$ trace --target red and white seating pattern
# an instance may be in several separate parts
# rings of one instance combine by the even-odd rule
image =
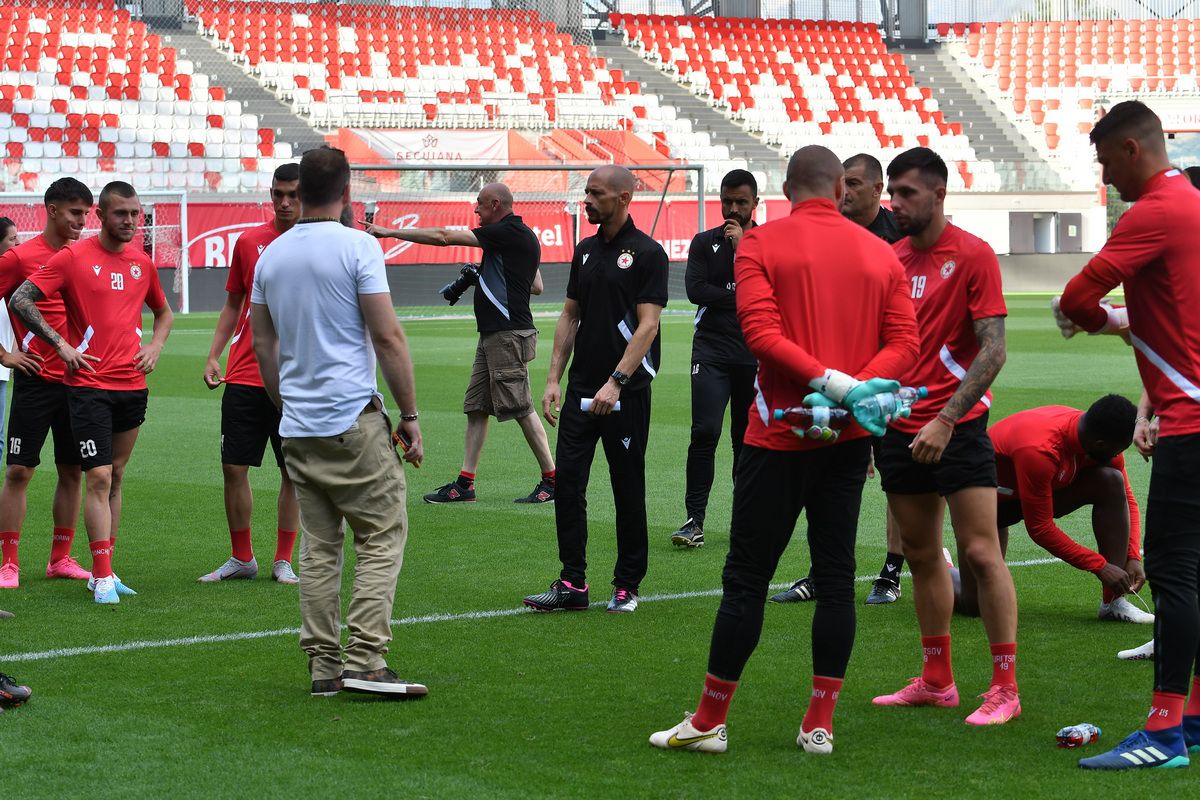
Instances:
[[[116,10],[112,4],[74,0],[41,7],[0,7],[0,41],[5,42],[0,80],[0,154],[5,159],[0,182],[8,190],[41,191],[58,177],[69,175],[96,186],[115,179],[129,180],[139,189],[260,190],[268,180],[276,159],[290,158],[290,145],[275,143],[273,129],[259,129],[256,116],[243,114],[240,103],[227,100],[223,88],[210,86],[208,76],[199,73],[125,10]]]
[[[922,144],[938,151],[951,165],[951,189],[996,190],[1000,180],[990,162],[980,162],[958,124],[946,122],[929,90],[916,87],[901,56],[888,53],[876,26],[864,23],[611,14],[610,21],[643,57],[737,122],[786,153],[814,141],[827,143],[840,154],[870,153],[886,164],[897,152]]]
[[[617,128],[647,102],[636,83],[625,81],[620,71],[609,71],[603,62],[533,12],[437,8],[399,8],[375,5],[232,2],[198,2],[200,32],[319,127],[422,127]]]
[[[1047,160],[1073,185],[1084,188],[1095,185],[1096,173],[1088,136],[1098,114],[1097,100],[1112,104],[1127,99],[1139,98],[1159,107],[1175,104],[1196,106],[1198,93],[1197,65],[1200,61],[1200,20],[1175,19],[1171,20],[1080,20],[1045,22],[1034,21],[942,24],[937,33],[957,60]]]

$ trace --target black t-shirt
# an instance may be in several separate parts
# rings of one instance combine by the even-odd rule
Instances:
[[[873,222],[867,226],[867,230],[888,243],[894,243],[905,237],[897,228],[894,216],[890,210],[880,206],[879,212]]]
[[[484,333],[507,330],[527,330],[535,328],[529,304],[532,284],[540,262],[540,244],[532,230],[522,222],[520,217],[510,213],[500,221],[474,229],[473,233],[483,249],[479,270],[479,278],[473,298],[478,331]]]
[[[568,377],[568,388],[584,396],[593,396],[617,367],[638,324],[636,306],[647,302],[666,307],[668,296],[668,257],[660,245],[638,229],[630,218],[612,241],[605,241],[600,233],[581,240],[575,249],[566,294],[567,298],[577,301],[580,307],[580,320]],[[660,363],[660,333],[656,333],[651,347],[624,389],[635,390],[647,387],[657,371]]]
[[[724,225],[696,234],[691,243],[685,276],[685,285],[689,300],[698,306],[694,323],[692,363],[704,363],[754,366],[757,362],[745,343],[736,310],[734,267],[734,249],[724,235]]]

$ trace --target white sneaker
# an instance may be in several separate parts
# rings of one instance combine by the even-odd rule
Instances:
[[[825,729],[818,727],[807,733],[801,728],[796,741],[798,746],[802,747],[805,752],[817,754],[830,754],[833,750],[833,738],[831,733]]]
[[[258,570],[256,561],[253,557],[250,561],[242,561],[231,556],[223,565],[216,570],[199,578],[198,582],[217,582],[235,579],[252,579],[257,576]]]
[[[606,610],[611,613],[632,613],[637,609],[639,602],[639,597],[628,590],[615,587]]]
[[[285,560],[279,560],[274,562],[272,570],[272,579],[282,584],[293,585],[298,584],[298,579],[289,561]]]
[[[1101,603],[1099,607],[1098,618],[1104,620],[1143,624],[1152,624],[1155,619],[1154,615],[1138,608],[1130,602],[1127,598],[1122,596],[1115,599],[1109,603]]]
[[[652,746],[669,750],[687,750],[704,752],[723,753],[727,748],[727,733],[724,723],[708,731],[701,731],[691,723],[692,713],[686,713],[683,721],[670,729],[653,733],[649,738],[649,742]]]
[[[1132,661],[1143,660],[1153,660],[1155,657],[1155,652],[1154,641],[1152,640],[1139,647],[1120,651],[1119,650],[1117,657],[1122,660],[1128,660]]]
[[[97,579],[93,579],[92,586],[95,602],[101,604],[116,604],[120,602],[116,587],[116,582],[114,576],[109,576]]]
[[[114,582],[117,594],[122,595],[134,596],[138,593],[124,584],[115,573],[111,576]],[[95,591],[97,584],[97,580],[93,577],[88,579],[87,588],[90,591]]]

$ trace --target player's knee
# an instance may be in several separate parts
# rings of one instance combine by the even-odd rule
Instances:
[[[243,465],[222,464],[222,471],[223,477],[226,483],[240,483],[248,480],[248,467]]]
[[[965,547],[961,549],[962,556],[973,572],[981,580],[986,580],[998,571],[1006,568],[997,543],[992,541],[982,540],[977,540],[968,543]]]
[[[1095,479],[1099,489],[1106,497],[1115,497],[1125,500],[1125,479],[1120,470],[1112,467],[1103,467],[1096,470]]]
[[[22,465],[10,464],[5,471],[5,481],[10,485],[20,488],[24,488],[31,480],[34,472],[33,468]]]
[[[693,423],[691,430],[691,445],[696,446],[710,448],[715,448],[719,440],[721,432],[720,424],[714,425],[707,423]]]

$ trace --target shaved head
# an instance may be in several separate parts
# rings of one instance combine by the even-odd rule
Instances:
[[[788,164],[785,191],[794,204],[800,200],[818,196],[838,201],[842,195],[839,189],[844,172],[843,164],[832,151],[820,145],[810,145],[797,150],[792,156]]]
[[[1138,141],[1144,150],[1166,153],[1165,138],[1160,119],[1153,111],[1139,101],[1125,101],[1112,106],[1108,111],[1094,126],[1089,138],[1093,145],[1099,145],[1110,137],[1121,139],[1133,139]]]
[[[624,167],[613,165],[609,165],[594,170],[591,174],[594,179],[600,182],[618,194],[625,192],[633,194],[635,190],[635,180],[631,171]]]
[[[480,198],[485,197],[496,200],[505,210],[511,210],[513,205],[514,200],[511,190],[503,183],[495,182],[483,186],[480,192]]]

